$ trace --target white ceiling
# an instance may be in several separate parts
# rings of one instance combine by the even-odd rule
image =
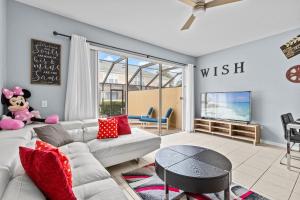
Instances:
[[[191,8],[182,3],[177,0],[41,0],[16,0],[63,16],[64,16],[102,28],[175,51],[192,56],[199,56],[227,48],[259,39],[280,33],[300,27],[300,0],[244,0],[240,2],[209,9],[205,13],[201,12],[189,31],[179,31],[183,24],[191,14]]]

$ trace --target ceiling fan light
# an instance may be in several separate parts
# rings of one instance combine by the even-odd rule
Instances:
[[[203,9],[194,9],[193,8],[192,13],[196,16],[202,15],[200,14],[205,12],[205,10]]]

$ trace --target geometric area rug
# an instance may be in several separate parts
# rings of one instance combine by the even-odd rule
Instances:
[[[139,195],[141,199],[146,200],[164,200],[164,182],[156,175],[154,163],[153,163],[126,173],[122,174],[123,179],[127,182],[130,187]],[[202,194],[197,194],[185,193],[177,188],[169,186],[169,199],[174,200],[183,200],[187,199],[192,200],[223,200],[224,196],[223,192],[218,193]],[[233,200],[268,200],[268,199],[258,194],[239,185],[232,183],[230,191],[230,199]]]

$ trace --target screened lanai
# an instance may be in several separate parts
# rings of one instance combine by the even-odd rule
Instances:
[[[161,96],[162,100],[161,108],[162,118],[170,107],[174,111],[169,119],[168,130],[177,130],[181,129],[182,119],[181,109],[182,89],[182,67],[169,65],[165,64],[161,64],[134,57],[127,57],[101,51],[98,56],[98,62],[99,102],[99,112],[100,116],[111,116],[123,114],[127,114],[130,116],[142,116],[147,115],[148,110],[152,107],[154,110],[150,117],[158,120],[160,107],[159,100],[159,90],[161,85]],[[130,120],[133,126],[141,126],[150,130],[156,130],[158,126],[154,123],[148,126],[147,123],[142,123],[138,120]]]

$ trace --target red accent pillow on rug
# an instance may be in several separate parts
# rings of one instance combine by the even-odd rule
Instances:
[[[126,115],[121,115],[117,116],[111,117],[117,120],[118,122],[118,135],[132,134],[131,133],[131,129],[128,122],[128,116]]]
[[[46,151],[36,150],[24,147],[19,147],[19,152],[21,163],[27,174],[44,194],[48,199],[55,200],[77,200],[73,192],[71,187],[69,185],[59,158],[55,152],[51,151]]]
[[[51,151],[57,154],[61,163],[63,167],[63,169],[65,173],[69,186],[72,187],[72,176],[71,167],[68,159],[65,154],[64,154],[57,148],[52,145],[42,141],[38,140],[36,142],[35,148],[36,150],[47,151]]]
[[[99,139],[116,138],[118,137],[118,121],[116,119],[112,118],[107,118],[109,119],[98,119],[99,127],[99,129],[97,137]]]

